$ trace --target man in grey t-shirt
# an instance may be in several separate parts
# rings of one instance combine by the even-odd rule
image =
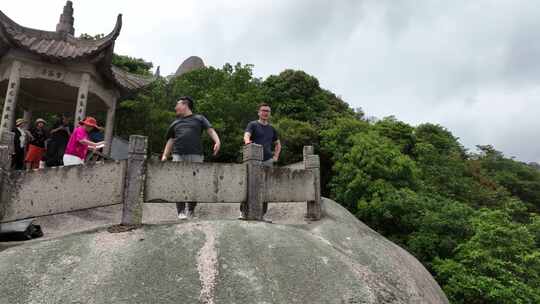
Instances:
[[[202,163],[204,160],[201,137],[203,130],[206,130],[208,134],[214,142],[213,153],[215,156],[219,152],[220,146],[220,141],[219,137],[208,120],[204,116],[197,114],[193,114],[194,101],[189,97],[181,97],[177,103],[175,108],[177,119],[172,123],[167,132],[167,140],[162,157],[162,161],[166,161],[171,153],[175,162],[181,161]],[[192,217],[196,206],[196,202],[189,202],[187,213],[185,209],[185,203],[177,203],[178,219],[187,219]]]

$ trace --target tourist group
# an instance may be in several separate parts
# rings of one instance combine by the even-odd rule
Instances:
[[[36,119],[33,125],[29,129],[27,120],[21,118],[16,120],[15,127],[13,130],[14,136],[14,153],[12,159],[12,166],[13,170],[34,169],[40,168],[83,164],[92,155],[100,155],[100,151],[104,146],[103,137],[103,129],[98,126],[96,120],[90,116],[78,123],[77,127],[73,130],[69,116],[64,115],[50,128],[47,127],[47,121],[41,118]],[[90,148],[92,153],[87,153]]]
[[[14,130],[14,152],[12,164],[13,169],[18,170],[60,166],[83,165],[91,155],[103,155],[99,152],[105,145],[103,133],[103,128],[99,127],[95,118],[87,117],[78,123],[74,131],[70,118],[64,114],[51,128],[47,128],[47,122],[42,118],[37,119],[32,127],[28,129],[26,119],[17,119]],[[204,157],[201,136],[205,130],[213,142],[213,155],[218,155],[221,145],[220,138],[210,122],[204,115],[194,113],[195,103],[192,98],[185,96],[179,98],[175,107],[176,118],[170,125],[166,134],[166,143],[160,160],[165,161],[171,159],[175,162],[190,162],[203,163]],[[253,143],[263,146],[263,157],[262,166],[272,166],[278,161],[281,150],[281,145],[278,133],[270,123],[271,109],[270,104],[262,103],[257,107],[258,119],[248,123],[245,129],[243,139],[245,145]],[[196,206],[196,202],[186,203],[180,203],[176,205],[179,219],[188,219],[192,217]],[[269,204],[265,203],[263,207],[263,214],[267,212]],[[243,218],[244,209],[242,214],[239,218]]]

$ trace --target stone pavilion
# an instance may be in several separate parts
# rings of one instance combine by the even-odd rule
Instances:
[[[112,65],[114,46],[122,28],[122,14],[118,15],[116,22],[111,32],[102,38],[92,39],[79,38],[75,36],[73,5],[71,1],[67,1],[54,32],[29,28],[18,24],[0,10],[0,96],[5,95],[0,127],[0,133],[5,144],[14,125],[16,110],[23,111],[25,118],[30,121],[33,111],[56,113],[72,113],[75,125],[86,116],[106,112],[105,131],[105,139],[107,143],[106,154],[110,151],[113,135],[113,128],[116,108],[119,102],[151,82],[153,78],[132,74]]]

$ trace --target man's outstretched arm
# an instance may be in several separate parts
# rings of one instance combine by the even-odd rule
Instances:
[[[251,133],[247,132],[245,132],[244,135],[244,144],[247,145],[251,143]]]
[[[278,140],[274,142],[274,153],[273,157],[274,161],[278,161],[281,151],[282,147],[280,141],[281,140]]]
[[[208,134],[214,142],[213,153],[214,156],[217,155],[220,149],[221,144],[220,139],[217,133],[214,128],[209,128],[207,131]]]
[[[168,138],[166,145],[165,145],[163,153],[161,159],[162,161],[166,161],[171,153],[172,151],[173,144],[175,139],[171,138],[169,140]]]

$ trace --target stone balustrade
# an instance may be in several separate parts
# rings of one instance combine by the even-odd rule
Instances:
[[[304,147],[304,162],[290,167],[266,167],[262,165],[262,147],[254,144],[244,146],[242,164],[224,163],[199,163],[163,162],[147,159],[147,137],[134,135],[130,137],[129,155],[128,160],[99,163],[90,165],[49,168],[31,171],[10,171],[9,166],[9,146],[0,145],[0,223],[35,217],[93,208],[123,203],[122,225],[138,225],[142,223],[143,203],[154,203],[198,202],[203,203],[242,203],[246,218],[250,220],[262,220],[262,203],[303,202],[307,204],[306,219],[317,220],[321,218],[319,159],[311,147]]]

